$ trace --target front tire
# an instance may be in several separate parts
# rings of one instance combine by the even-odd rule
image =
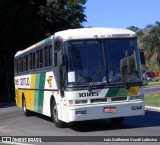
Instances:
[[[54,99],[52,99],[51,108],[51,116],[54,123],[56,127],[61,128],[65,127],[66,124],[62,121],[58,119],[58,112],[57,105]]]
[[[26,107],[26,101],[24,97],[23,99],[23,111],[25,116],[30,116],[31,115],[31,111],[29,111]]]

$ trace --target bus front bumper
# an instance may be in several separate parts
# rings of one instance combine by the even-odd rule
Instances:
[[[63,121],[70,123],[69,122],[79,121],[92,120],[108,118],[124,117],[131,116],[136,116],[143,115],[145,114],[145,110],[144,101],[137,101],[135,102],[125,102],[121,103],[103,104],[95,104],[79,106],[68,106],[67,113],[68,111],[68,119]]]

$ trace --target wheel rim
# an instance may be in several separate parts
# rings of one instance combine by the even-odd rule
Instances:
[[[57,106],[56,103],[53,107],[53,112],[52,110],[53,113],[54,121],[58,122],[58,113]]]
[[[23,109],[25,113],[26,111],[26,103],[24,99],[23,104]]]

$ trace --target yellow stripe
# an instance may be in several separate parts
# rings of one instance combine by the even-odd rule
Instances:
[[[16,98],[15,96],[16,105],[20,107],[22,107],[22,96],[21,98],[22,94],[22,91],[21,91],[17,89],[15,91]]]
[[[127,95],[129,96],[133,95],[137,95],[140,89],[140,86],[134,86],[136,87],[131,87]]]
[[[35,91],[31,90],[27,90],[27,98],[30,98],[25,100],[27,100],[26,105],[27,103],[27,109],[32,110],[30,111],[34,111],[34,97]],[[36,79],[36,74],[32,74],[31,77],[31,89],[34,89],[35,87],[35,85],[36,81],[35,83]]]
[[[34,45],[37,46],[38,46],[42,43],[39,42]]]

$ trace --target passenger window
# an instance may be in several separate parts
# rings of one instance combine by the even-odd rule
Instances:
[[[49,49],[49,66],[52,66],[52,46],[50,44]]]
[[[32,65],[32,68],[34,71],[35,67],[35,52],[33,52],[32,55],[32,60],[33,58],[32,63],[33,61]]]
[[[30,53],[29,56],[29,70],[32,70],[32,53]]]
[[[26,60],[24,55],[23,60],[23,71],[26,71]]]
[[[26,71],[29,71],[29,62],[28,55],[25,56],[26,62]]]
[[[39,50],[37,50],[36,53],[36,68],[39,69]]]
[[[43,68],[43,49],[40,49],[40,68]]]
[[[25,71],[23,69],[23,57],[21,57],[21,72]]]
[[[61,41],[57,41],[55,42],[54,53],[54,66],[56,67],[58,64],[58,57],[57,56],[59,51],[62,51],[62,42]]]
[[[49,48],[47,47],[44,48],[45,54],[45,67],[48,67],[49,65]]]

